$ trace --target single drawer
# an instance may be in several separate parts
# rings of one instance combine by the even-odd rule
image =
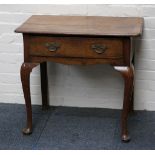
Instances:
[[[38,36],[32,36],[30,40],[30,55],[39,56],[61,57],[90,58],[95,58],[114,59],[119,59],[123,58],[123,43],[122,39],[118,38],[94,38],[66,37],[56,37]]]

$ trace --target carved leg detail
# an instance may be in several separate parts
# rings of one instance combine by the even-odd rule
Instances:
[[[129,111],[132,106],[132,101],[133,85],[134,74],[134,70],[133,66],[129,67],[121,67],[115,66],[114,69],[120,72],[122,75],[124,79],[124,96],[123,107],[121,119],[121,126],[122,130],[121,134],[122,138],[122,141],[126,142],[130,141],[130,138],[128,132],[127,126],[127,122]]]
[[[47,64],[48,63],[44,62],[40,64],[40,68],[41,78],[41,85],[42,99],[42,109],[45,110],[49,108],[48,92],[48,85],[47,70]]]
[[[23,63],[21,67],[21,78],[23,90],[25,101],[26,106],[27,118],[27,123],[26,128],[23,129],[23,134],[26,134],[27,135],[32,133],[32,108],[31,103],[30,88],[30,74],[33,68],[37,66],[38,65],[40,64],[37,63]]]

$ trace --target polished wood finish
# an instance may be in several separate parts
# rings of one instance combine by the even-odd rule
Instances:
[[[121,38],[89,38],[69,37],[54,37],[38,36],[34,36],[30,38],[31,42],[30,47],[30,55],[39,56],[44,56],[59,57],[86,58],[94,58],[117,59],[123,59],[123,39]],[[96,52],[95,51],[92,47],[94,45],[98,45],[107,47],[106,48],[104,52],[100,54]],[[46,45],[46,44],[55,43],[59,44],[60,47],[56,50],[54,51],[50,51]]]
[[[38,16],[33,16],[29,19],[20,27],[16,29],[16,32],[20,32],[23,33],[24,45],[24,62],[21,68],[21,78],[25,100],[27,113],[27,126],[22,133],[29,134],[32,132],[32,113],[30,91],[30,73],[34,67],[40,64],[41,78],[41,85],[42,99],[43,109],[46,109],[48,106],[48,91],[47,68],[47,62],[50,61],[58,63],[67,64],[71,65],[74,64],[78,65],[101,64],[109,64],[113,66],[115,70],[120,72],[124,79],[124,97],[122,114],[121,119],[121,136],[123,141],[126,142],[130,141],[127,125],[127,120],[129,111],[133,109],[133,101],[134,79],[134,67],[132,63],[133,54],[132,53],[132,37],[140,35],[142,32],[143,19],[135,17],[101,17],[59,16],[40,16],[36,15]]]
[[[47,34],[54,34],[59,35],[57,34],[70,35],[79,35],[94,36],[92,35],[101,36],[136,36],[141,34],[142,30],[143,18],[137,17],[112,17],[92,16],[59,16],[39,15],[35,15],[30,18],[21,26],[17,29],[16,28],[16,32],[25,33]]]
[[[116,66],[121,65],[125,64],[124,63],[123,59],[96,59],[80,58],[65,58],[49,57],[39,57],[33,56],[32,58],[31,56],[31,61],[40,63],[41,62],[46,61],[50,61],[63,64],[70,65],[86,65],[101,64],[110,64]]]
[[[21,67],[21,78],[23,90],[25,100],[27,115],[27,123],[26,128],[23,129],[23,133],[26,134],[31,134],[32,132],[32,108],[31,104],[30,89],[30,74],[33,68],[37,66],[38,65],[40,64],[36,63],[23,63]]]
[[[132,104],[132,100],[133,86],[134,72],[134,68],[132,64],[130,67],[122,67],[114,66],[114,69],[120,72],[122,75],[124,79],[124,95],[123,108],[121,120],[122,136],[122,140],[126,142],[128,142],[130,139],[128,132],[127,125],[127,121],[130,108]]]

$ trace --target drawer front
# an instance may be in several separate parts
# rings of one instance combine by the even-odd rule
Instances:
[[[32,36],[30,40],[30,55],[39,56],[61,57],[90,58],[96,58],[115,59],[119,59],[123,58],[123,43],[121,39],[111,38],[90,38],[70,37],[55,37],[37,36]]]

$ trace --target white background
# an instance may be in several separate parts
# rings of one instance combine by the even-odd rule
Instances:
[[[151,110],[155,110],[155,5],[107,5],[103,4],[93,5],[51,5],[1,5],[0,6],[0,102],[5,103],[24,103],[24,101],[20,79],[19,70],[20,72],[20,67],[23,61],[23,53],[22,34],[14,34],[14,30],[28,18],[32,15],[37,14],[66,15],[76,15],[99,16],[133,16],[144,17],[144,30],[142,38],[137,38],[136,41],[135,51],[136,55],[135,60],[135,101],[134,99],[135,109],[144,110],[142,109]],[[49,81],[50,104],[55,105],[89,107],[115,108],[117,109],[122,108],[123,98],[123,86],[124,88],[123,80],[120,74],[113,70],[114,69],[107,65],[81,66],[71,66],[52,63],[48,63]],[[41,104],[40,82],[39,67],[36,67],[31,75],[32,104]]]

